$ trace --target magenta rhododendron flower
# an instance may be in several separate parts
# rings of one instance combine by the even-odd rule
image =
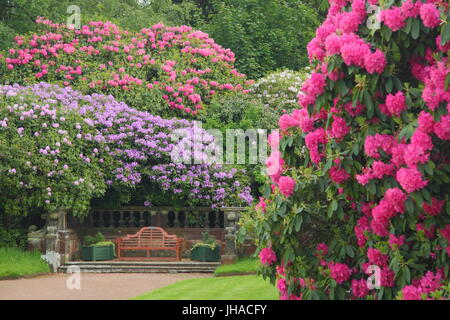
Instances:
[[[260,197],[260,202],[256,205],[255,209],[257,210],[261,210],[264,214],[266,211],[266,209],[267,205],[264,198],[262,197]]]
[[[288,198],[289,197],[294,193],[295,185],[296,185],[295,181],[292,177],[288,177],[284,176],[280,178],[278,182],[279,188],[281,193]]]
[[[330,168],[329,173],[331,180],[337,184],[341,184],[351,178],[350,174],[344,169],[333,166],[333,167]]]
[[[354,279],[353,278],[351,285],[352,293],[355,297],[359,298],[363,298],[367,296],[369,294],[369,290],[367,284],[367,280],[363,279],[358,280]]]
[[[445,200],[439,200],[434,197],[432,199],[432,203],[430,204],[424,202],[423,207],[424,211],[428,214],[432,216],[436,216],[440,214],[446,202]]]
[[[433,28],[439,26],[441,22],[440,15],[440,13],[435,4],[431,3],[424,3],[420,8],[420,16],[423,22],[423,23],[426,27]]]
[[[422,296],[422,290],[412,285],[408,285],[410,286],[405,286],[402,290],[403,300],[422,300],[421,294]]]
[[[416,169],[401,168],[397,173],[396,176],[397,181],[399,182],[403,189],[409,193],[419,190],[427,186],[428,182],[428,181],[422,179],[422,174]]]
[[[277,258],[275,252],[270,248],[266,248],[262,249],[259,255],[261,263],[264,265],[271,265],[277,261]]]
[[[345,264],[341,263],[329,263],[329,268],[331,272],[331,277],[339,284],[349,279],[352,273],[351,269]]]
[[[407,109],[406,103],[406,99],[403,93],[401,91],[394,95],[390,94],[386,97],[386,105],[384,110],[382,110],[386,115],[393,116],[400,116],[403,111]]]
[[[330,134],[332,138],[338,139],[342,139],[350,132],[350,128],[348,126],[346,122],[343,118],[337,116],[333,116],[333,122],[331,128]]]

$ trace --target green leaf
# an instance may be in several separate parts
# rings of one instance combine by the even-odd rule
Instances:
[[[405,281],[408,283],[412,282],[411,281],[411,274],[409,269],[406,265],[403,270],[403,271],[405,275]]]
[[[442,29],[441,36],[441,45],[444,46],[449,40],[450,42],[450,21],[448,21]]]
[[[420,192],[415,192],[411,194],[413,195],[412,196],[419,208],[422,208],[423,204],[423,200],[422,195]]]
[[[419,19],[414,19],[412,25],[411,35],[414,40],[418,39],[420,34],[420,23]]]
[[[303,217],[302,215],[298,215],[296,219],[295,225],[294,227],[296,232],[299,232],[301,228],[303,221]]]
[[[392,52],[393,58],[395,62],[399,62],[401,59],[401,55],[400,50],[396,43],[394,41],[392,44]]]
[[[407,211],[412,214],[413,212],[414,214],[414,204],[412,200],[410,199],[412,198],[408,198],[405,203]]]
[[[337,209],[338,205],[337,201],[335,200],[334,199],[328,208],[328,210],[327,214],[328,218],[331,218],[332,215],[335,210]]]
[[[368,117],[371,118],[373,117],[374,113],[374,106],[373,101],[368,91],[366,90],[364,90],[364,101],[368,111]]]
[[[347,255],[352,258],[355,256],[354,253],[354,251],[352,247],[351,246],[347,246],[346,249]]]
[[[375,195],[376,195],[376,185],[374,181],[372,179],[367,186],[367,188],[370,193],[370,194]]]
[[[286,203],[283,203],[277,212],[277,214],[283,217],[285,215],[287,208],[287,207]]]
[[[386,81],[385,88],[388,93],[391,93],[393,89],[393,82],[392,78],[390,78]]]
[[[328,171],[331,167],[333,163],[332,159],[329,159],[325,165],[323,171],[324,174],[328,172]]]

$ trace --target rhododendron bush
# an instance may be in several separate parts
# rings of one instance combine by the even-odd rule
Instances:
[[[257,207],[257,222],[255,227],[263,265],[262,274],[276,282],[282,299],[449,299],[450,209],[448,200],[450,161],[450,87],[450,15],[447,1],[424,1],[330,0],[330,8],[325,22],[317,29],[316,36],[307,46],[313,72],[301,89],[298,109],[280,118],[281,139],[270,143],[274,149],[267,162],[269,182]],[[380,6],[379,29],[374,22],[374,10],[369,10],[370,5]]]
[[[213,137],[194,127],[195,123],[185,120],[168,120],[128,107],[124,102],[118,102],[112,97],[98,94],[84,95],[70,88],[61,88],[55,85],[41,83],[29,87],[15,86],[0,86],[0,209],[6,213],[26,213],[31,208],[43,208],[51,211],[61,207],[70,209],[75,215],[87,214],[92,199],[102,197],[107,191],[117,190],[123,194],[137,189],[143,205],[181,205],[206,206],[241,205],[253,202],[245,179],[239,181],[240,172],[217,165],[199,164],[186,165],[173,163],[171,156],[177,142],[171,140],[171,133],[178,129],[184,129],[186,142],[196,141],[198,148],[193,156],[199,160],[205,157],[204,150]],[[193,140],[199,131],[202,140]],[[183,156],[183,148],[178,155]]]
[[[297,97],[300,92],[300,88],[308,76],[310,71],[308,67],[300,71],[285,70],[274,72],[259,80],[253,85],[251,87],[250,91],[259,98],[261,99],[265,107],[269,107],[275,110],[280,114],[283,112],[290,112],[297,107]]]
[[[28,36],[17,36],[13,45],[4,55],[0,55],[0,70],[4,83],[30,84],[43,81],[72,87],[88,95],[95,92],[113,95],[117,100],[126,102],[129,106],[161,116],[194,116],[209,103],[211,97],[222,92],[239,91],[246,92],[247,82],[244,74],[239,73],[233,66],[235,59],[233,52],[218,45],[205,33],[187,26],[175,27],[167,27],[160,23],[136,33],[123,30],[109,22],[91,22],[77,30],[39,17],[36,22],[42,26],[42,32]]]

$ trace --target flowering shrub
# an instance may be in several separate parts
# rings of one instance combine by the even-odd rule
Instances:
[[[188,143],[200,132],[199,151],[194,154],[195,160],[204,158],[204,149],[213,138],[194,126],[192,122],[185,120],[167,120],[133,109],[109,96],[95,94],[90,96],[71,89],[43,83],[27,87],[17,85],[0,87],[0,184],[1,188],[0,201],[3,211],[9,213],[25,211],[29,208],[38,207],[50,210],[63,207],[72,209],[73,213],[79,215],[87,213],[91,199],[103,196],[108,189],[132,190],[143,182],[151,187],[141,189],[141,197],[145,198],[147,206],[157,195],[164,196],[166,206],[176,200],[181,204],[208,206],[237,205],[252,201],[245,179],[240,182],[237,178],[239,172],[235,169],[229,170],[218,165],[185,165],[171,163],[171,154],[178,141],[172,141],[170,134],[177,129],[184,129],[188,133],[183,139]]]
[[[187,26],[175,27],[167,27],[160,23],[136,33],[123,30],[109,22],[91,22],[77,31],[63,24],[57,24],[39,17],[36,22],[44,27],[42,33],[26,36],[17,36],[13,45],[4,56],[0,56],[0,71],[5,82],[23,84],[36,83],[44,81],[62,86],[70,86],[86,94],[97,92],[113,95],[117,100],[125,102],[132,107],[162,116],[187,115],[195,116],[201,108],[207,105],[213,96],[222,92],[238,91],[247,92],[245,75],[238,72],[233,65],[235,58],[233,52],[218,45],[207,34]]]
[[[450,79],[449,53],[450,45],[450,15],[447,1],[420,1],[330,0],[330,9],[326,19],[308,46],[313,73],[303,86],[299,99],[300,108],[280,118],[281,139],[270,145],[275,148],[267,163],[270,180],[257,207],[255,230],[261,252],[274,252],[276,259],[262,269],[262,274],[276,282],[282,299],[449,299],[450,207],[448,200],[449,177]],[[368,28],[368,5],[381,5],[380,29]]]
[[[297,97],[300,92],[301,87],[308,76],[309,68],[305,68],[304,70],[300,71],[283,70],[272,73],[263,78],[259,79],[256,83],[251,86],[250,92],[256,95],[263,102],[265,107],[271,108],[280,114],[285,111],[290,112],[298,106],[297,101]]]

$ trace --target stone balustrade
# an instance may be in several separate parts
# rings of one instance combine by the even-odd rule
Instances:
[[[100,208],[92,209],[91,214],[87,217],[83,219],[69,219],[69,226],[75,228],[81,227],[86,228],[138,228],[152,225],[164,228],[203,228],[207,229],[214,228],[225,228],[224,210],[215,211],[210,208],[199,207],[197,208],[179,208],[179,209],[168,207],[123,207],[115,209],[104,209]]]

